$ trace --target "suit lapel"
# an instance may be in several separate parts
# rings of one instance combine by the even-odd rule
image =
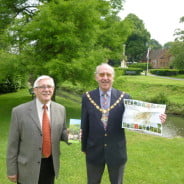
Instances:
[[[116,101],[118,97],[117,98],[117,94],[115,90],[113,89],[115,88],[112,88],[111,93],[111,99],[110,106],[114,104]]]
[[[97,89],[93,91],[90,95],[91,97],[96,103],[99,107],[101,107],[100,100],[100,95],[99,88],[97,88]],[[100,121],[98,121],[103,128],[103,125],[101,121],[101,119],[102,113],[98,110],[95,108],[95,113],[97,117],[97,119]]]
[[[51,114],[51,119],[50,124],[51,122],[51,128],[53,126],[56,119],[55,115],[53,115],[57,113],[54,113],[58,110],[56,109],[54,104],[51,100],[50,113],[51,113],[50,116]]]
[[[100,94],[99,89],[97,89],[93,92],[95,93],[92,93],[92,96],[95,101],[97,104],[97,105],[101,106],[100,103]]]
[[[110,106],[114,104],[118,98],[116,90],[113,88],[112,87],[111,93],[111,97]],[[111,120],[112,114],[111,116],[112,111],[112,109],[109,113],[107,127],[109,127],[112,122]]]
[[[30,105],[30,109],[29,107],[30,111],[29,110],[30,114],[30,115],[33,120],[33,121],[40,131],[41,131],[40,120],[39,119],[37,110],[36,105],[36,100],[33,100]]]

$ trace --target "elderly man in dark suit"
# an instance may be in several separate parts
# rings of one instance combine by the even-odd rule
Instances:
[[[98,82],[99,88],[89,92],[85,93],[82,98],[82,115],[81,119],[82,141],[82,150],[86,155],[86,162],[87,172],[88,184],[100,184],[104,169],[106,164],[107,166],[110,180],[111,184],[123,184],[123,176],[125,165],[127,158],[126,144],[125,133],[123,128],[121,128],[122,124],[122,120],[124,109],[123,99],[127,99],[131,97],[127,94],[113,88],[112,87],[114,76],[114,70],[109,64],[103,63],[96,67],[96,81]],[[163,122],[165,119],[165,114],[162,118]]]
[[[68,143],[68,136],[66,127],[65,122],[66,116],[65,111],[65,107],[50,100],[54,91],[54,83],[53,79],[49,76],[41,76],[34,82],[34,92],[36,96],[34,100],[24,104],[20,105],[12,109],[12,117],[10,129],[7,153],[7,174],[10,181],[15,182],[19,184],[54,184],[54,178],[58,176],[59,169],[60,143],[60,139]]]

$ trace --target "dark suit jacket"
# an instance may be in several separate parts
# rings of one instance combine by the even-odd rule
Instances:
[[[124,108],[123,99],[131,97],[125,93],[123,98],[118,105],[109,112],[109,115],[107,128],[106,132],[101,121],[101,116],[102,114],[89,100],[85,93],[82,98],[82,115],[81,119],[82,139],[82,152],[86,152],[86,156],[87,162],[94,164],[99,164],[106,163],[114,165],[123,164],[125,163],[127,159],[126,144],[125,133],[123,128],[121,128],[122,124],[122,117],[124,112]],[[99,89],[94,90],[89,92],[92,99],[100,106],[100,96]],[[111,95],[111,105],[115,103],[122,93],[122,92],[112,88]]]

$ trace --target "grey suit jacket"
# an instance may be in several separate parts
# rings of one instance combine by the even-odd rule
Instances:
[[[107,129],[105,132],[101,119],[102,113],[92,104],[84,93],[82,100],[82,115],[81,119],[82,139],[81,143],[82,145],[82,151],[86,152],[86,156],[87,162],[98,165],[105,163],[115,165],[125,164],[127,159],[126,142],[125,133],[123,128],[121,128],[122,124],[122,119],[124,111],[124,106],[123,99],[131,98],[128,94],[124,94],[124,96],[121,100],[109,113],[107,125]],[[99,88],[89,92],[90,95],[97,105],[100,106],[100,97]],[[111,105],[113,105],[119,98],[122,92],[112,88],[111,95]]]
[[[12,116],[9,135],[7,154],[7,175],[9,176],[14,175],[18,175],[18,182],[25,184],[38,184],[39,174],[42,155],[42,133],[37,111],[36,108],[36,100],[32,101],[15,107],[12,111]],[[66,142],[68,141],[68,137],[65,122],[66,119],[65,108],[61,105],[51,101],[51,132],[52,150],[52,154],[55,174],[56,178],[58,176],[60,161],[59,162],[60,150],[60,139]]]

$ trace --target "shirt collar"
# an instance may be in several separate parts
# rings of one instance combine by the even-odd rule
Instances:
[[[37,98],[36,97],[36,101],[37,107],[40,107],[38,108],[42,109],[44,104],[40,102],[41,101]],[[48,108],[49,111],[50,107],[51,101],[50,101],[47,103],[46,104]]]
[[[109,90],[105,92],[110,98],[111,95],[111,87]],[[99,88],[100,95],[101,97],[104,93],[104,91],[103,91]]]

